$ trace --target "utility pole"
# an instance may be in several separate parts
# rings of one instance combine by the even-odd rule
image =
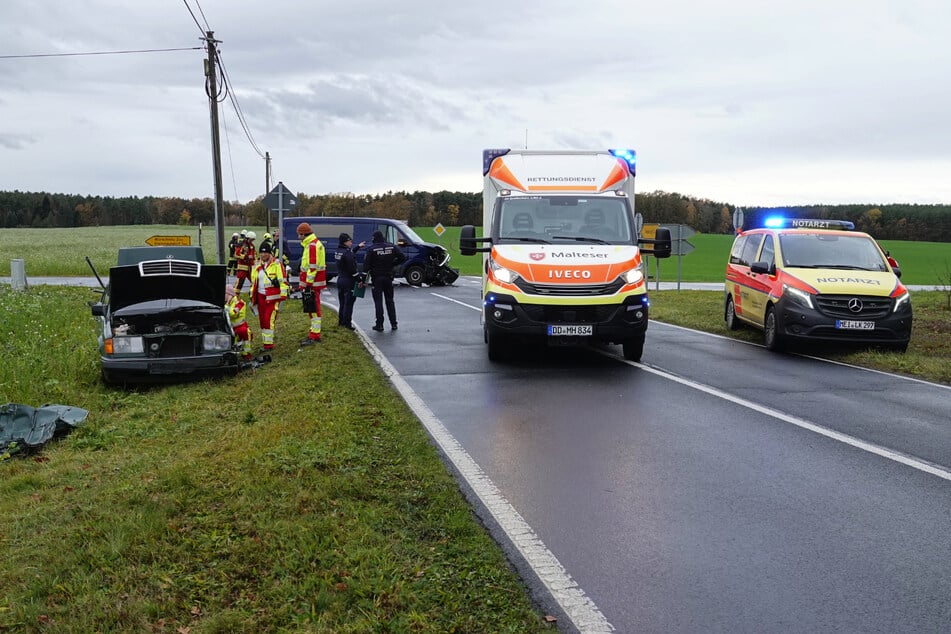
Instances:
[[[265,152],[266,171],[265,172],[265,197],[270,191],[270,183],[271,165],[269,152]],[[271,233],[270,228],[271,210],[268,208],[266,212],[266,219],[267,227],[266,232]]]
[[[225,264],[224,211],[223,207],[222,178],[220,154],[220,140],[218,110],[218,92],[216,72],[217,66],[217,42],[214,38],[213,31],[207,31],[205,39],[207,43],[208,57],[205,63],[206,91],[209,101],[211,120],[211,132],[213,156],[213,167],[215,194],[214,198],[217,248],[218,252],[218,264]]]

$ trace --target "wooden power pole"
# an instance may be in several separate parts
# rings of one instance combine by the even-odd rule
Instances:
[[[222,178],[220,152],[220,140],[218,110],[218,101],[219,95],[216,72],[217,66],[217,42],[214,38],[213,31],[206,31],[206,37],[208,57],[205,63],[206,90],[209,100],[211,119],[211,132],[213,156],[213,167],[215,194],[214,198],[216,233],[216,239],[218,254],[218,264],[225,264],[226,260]]]

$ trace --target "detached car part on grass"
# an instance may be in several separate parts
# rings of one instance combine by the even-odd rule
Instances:
[[[80,425],[88,417],[88,410],[64,405],[46,404],[39,408],[15,403],[0,404],[0,460],[5,453],[13,454],[21,449],[32,450],[42,446],[58,434],[63,434]]]
[[[120,248],[118,264],[110,269],[108,284],[103,284],[102,298],[91,306],[92,314],[100,321],[98,337],[103,381],[110,384],[156,382],[208,375],[235,374],[239,369],[239,356],[234,343],[234,334],[225,307],[226,265],[204,265],[201,247],[162,246]]]

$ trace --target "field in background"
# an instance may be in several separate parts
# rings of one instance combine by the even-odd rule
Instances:
[[[207,262],[216,262],[218,254],[214,227],[204,227],[199,237],[199,228],[170,225],[137,225],[133,226],[95,227],[60,229],[5,229],[0,232],[0,276],[10,276],[10,260],[17,258],[24,259],[27,276],[90,276],[91,272],[83,257],[89,256],[101,274],[107,274],[109,267],[115,263],[118,250],[121,246],[143,245],[151,235],[190,235],[193,245],[198,245],[200,237]],[[685,282],[722,282],[725,265],[733,239],[731,235],[699,234],[688,238],[696,250],[681,258],[675,256],[661,261],[660,276],[661,281],[677,281],[680,268],[680,279]],[[951,286],[951,243],[895,241],[883,241],[882,245],[900,262],[904,283],[918,285]],[[460,227],[448,227],[442,236],[437,236],[431,227],[413,227],[424,240],[441,245],[449,250],[451,257],[450,265],[465,275],[481,275],[481,255],[463,257],[458,253]],[[225,232],[226,242],[232,234],[245,228],[255,231],[260,238],[265,233],[265,227],[228,227]],[[649,264],[652,277],[656,272],[656,259],[650,257]]]

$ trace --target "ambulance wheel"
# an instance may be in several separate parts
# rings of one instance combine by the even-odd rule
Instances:
[[[632,361],[639,362],[642,357],[645,339],[645,334],[642,333],[638,336],[624,341],[622,345],[624,359]]]
[[[779,323],[773,307],[768,307],[764,322],[764,339],[765,347],[771,351],[781,351],[783,348],[783,342],[779,330]]]
[[[404,271],[404,277],[408,284],[418,287],[422,285],[424,278],[424,270],[422,266],[416,265],[411,265]]]
[[[725,313],[725,318],[726,328],[731,331],[738,329],[740,325],[736,316],[734,303],[731,295],[728,295],[726,300]]]
[[[508,339],[504,336],[497,333],[493,334],[486,329],[485,332],[485,340],[488,346],[488,359],[493,362],[505,361],[509,355]]]

